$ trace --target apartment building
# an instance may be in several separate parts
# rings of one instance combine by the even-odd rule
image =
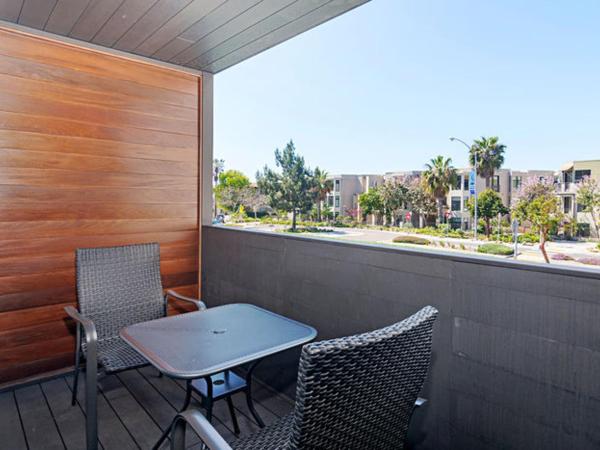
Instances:
[[[469,180],[470,168],[465,168],[461,169],[457,169],[458,178],[455,184],[448,193],[446,200],[446,204],[450,213],[450,220],[456,227],[460,227],[464,229],[470,228],[472,219],[468,209],[468,201],[471,196],[469,186]],[[522,170],[498,169],[492,178],[490,188],[496,191],[500,196],[504,205],[510,206],[513,193],[519,189],[524,181],[530,178],[545,179],[554,179],[556,173],[551,170]],[[477,175],[476,182],[476,186],[477,192],[481,192],[486,189],[485,179]]]
[[[373,187],[375,187],[383,183],[384,179],[382,175],[358,174],[343,174],[330,176],[333,186],[332,192],[328,193],[325,203],[333,213],[334,217],[350,215],[354,212],[360,217],[358,201],[358,196]]]
[[[584,177],[592,177],[600,183],[600,160],[592,160],[572,161],[563,165],[558,172],[551,170],[521,170],[501,169],[497,171],[491,181],[491,188],[500,194],[503,202],[506,206],[510,206],[514,193],[519,190],[523,183],[530,178],[553,180],[556,184],[557,195],[560,197],[564,212],[581,224],[591,224],[592,220],[591,215],[582,211],[581,206],[576,203],[577,185]],[[421,176],[422,170],[388,172],[382,175],[367,174],[346,174],[332,176],[333,189],[328,195],[325,202],[333,212],[334,217],[355,214],[360,217],[360,208],[358,202],[359,195],[387,181],[394,181],[415,179]],[[449,219],[454,226],[469,230],[472,225],[472,219],[468,209],[468,201],[471,196],[469,188],[469,180],[470,168],[457,169],[458,178],[447,194],[446,201],[446,207],[449,214]],[[485,181],[483,177],[478,176],[476,180],[477,193],[486,189]],[[597,237],[595,227],[589,225],[589,232],[591,236]]]
[[[584,234],[588,233],[594,237],[599,237],[594,226],[592,226],[592,219],[591,214],[583,212],[581,205],[578,205],[576,200],[578,183],[582,181],[586,176],[596,180],[600,183],[600,160],[582,160],[580,161],[572,161],[565,164],[561,167],[559,175],[559,181],[557,184],[557,193],[561,199],[564,213],[575,219],[580,224],[588,224],[589,230],[584,230]]]

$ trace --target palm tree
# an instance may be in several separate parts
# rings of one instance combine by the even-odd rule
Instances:
[[[225,163],[224,159],[213,159],[213,188],[218,184],[220,175],[224,169],[224,163]],[[213,217],[216,217],[218,213],[218,209],[215,192],[213,189]]]
[[[224,163],[225,163],[224,159],[214,159],[213,164],[213,184],[216,185],[219,181],[219,176],[224,170]]]
[[[316,204],[317,210],[317,219],[319,222],[322,220],[321,207],[321,203],[326,200],[327,194],[332,191],[333,187],[332,179],[328,179],[328,175],[326,171],[322,170],[317,166],[314,171],[313,178],[313,186],[314,200]]]
[[[476,139],[471,147],[469,158],[472,167],[474,165],[475,157],[475,153],[477,153],[477,174],[485,179],[486,188],[491,188],[491,181],[495,171],[501,168],[504,162],[504,155],[506,148],[506,146],[500,143],[497,136],[486,138],[485,136],[478,140]]]
[[[426,169],[423,173],[423,178],[427,191],[436,199],[438,210],[438,217],[440,224],[443,219],[443,204],[451,186],[456,182],[456,171],[452,164],[452,160],[439,155],[425,165]]]

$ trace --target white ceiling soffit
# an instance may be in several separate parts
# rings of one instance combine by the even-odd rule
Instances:
[[[0,20],[106,47],[139,55],[181,66],[213,73],[217,73],[244,60],[369,1],[365,0],[0,0]]]

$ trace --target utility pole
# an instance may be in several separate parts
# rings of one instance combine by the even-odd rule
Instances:
[[[476,182],[477,180],[477,172],[478,156],[476,151],[474,151],[474,162],[472,170],[470,174],[469,183],[469,188],[471,192],[471,182],[473,186],[474,202],[474,240],[477,241],[478,234],[477,230],[478,226],[478,199]],[[449,137],[450,141],[454,142],[455,141],[462,143],[471,152],[471,147],[464,141],[455,137]]]

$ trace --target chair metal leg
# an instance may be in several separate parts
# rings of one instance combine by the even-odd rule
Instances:
[[[96,343],[94,342],[89,344],[88,343],[86,359],[86,398],[85,402],[86,406],[86,436],[87,450],[97,450],[98,446],[97,419],[97,356]]]
[[[236,435],[240,434],[239,424],[238,423],[235,410],[231,396],[228,396],[226,400],[227,400],[227,402],[232,421],[234,429],[234,432]]]
[[[264,422],[256,410],[253,403],[251,392],[251,384],[253,372],[256,367],[260,362],[262,360],[255,360],[250,366],[246,375],[246,387],[245,391],[247,404],[249,410],[256,421],[260,428],[264,428],[265,424]]]
[[[81,328],[79,324],[76,324],[76,346],[75,350],[74,373],[74,380],[73,385],[72,400],[71,402],[72,406],[75,406],[77,400],[78,382],[80,370],[81,343]]]
[[[180,420],[176,417],[169,428],[166,430],[171,431],[171,443],[170,450],[185,450],[185,445],[186,423],[184,420]]]

